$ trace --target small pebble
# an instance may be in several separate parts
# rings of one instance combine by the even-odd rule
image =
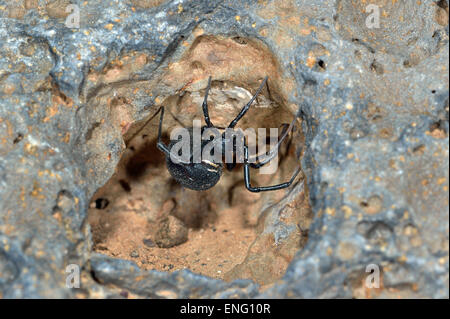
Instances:
[[[150,239],[143,239],[143,242],[145,246],[150,247],[156,247],[156,244]]]
[[[160,222],[158,231],[157,231],[154,239],[157,246],[161,248],[168,248],[176,246],[182,244],[188,240],[188,229],[183,222],[175,217],[170,215],[165,219]]]

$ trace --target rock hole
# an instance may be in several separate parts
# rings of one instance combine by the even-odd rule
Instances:
[[[373,61],[370,66],[370,68],[371,70],[379,75],[382,75],[384,73],[384,69],[383,67],[378,61],[374,60]]]
[[[364,210],[367,214],[376,214],[380,212],[383,208],[383,201],[381,197],[377,195],[370,196],[366,201],[362,201],[361,200],[360,205]]]
[[[16,144],[20,142],[23,138],[24,137],[23,134],[19,133],[13,141],[13,144]]]
[[[94,130],[100,126],[102,124],[99,122],[95,122],[87,132],[85,138],[86,140],[90,140],[92,138]]]
[[[448,9],[448,5],[447,0],[440,0],[436,2],[437,6],[441,8],[446,10]]]
[[[104,198],[97,198],[95,201],[95,208],[98,209],[103,209],[108,208],[106,207],[110,204],[109,203],[108,199]]]
[[[233,38],[233,42],[234,40],[235,42],[240,44],[243,45],[247,44],[247,42],[244,38],[237,36]]]
[[[93,270],[91,270],[90,273],[91,276],[94,281],[99,284],[103,284],[102,283],[98,278]]]
[[[132,260],[141,268],[163,271],[174,271],[187,268],[194,272],[228,281],[236,279],[251,279],[263,285],[270,284],[282,276],[296,253],[305,245],[312,216],[305,182],[302,172],[291,188],[274,192],[252,193],[245,188],[242,165],[238,165],[230,172],[225,170],[218,184],[207,191],[200,192],[182,188],[171,176],[167,169],[164,155],[155,147],[160,116],[154,116],[159,105],[164,105],[166,109],[163,126],[163,139],[167,145],[171,130],[176,127],[191,127],[194,119],[204,121],[201,107],[208,76],[214,77],[208,99],[210,117],[215,127],[226,127],[253,95],[264,77],[269,75],[269,82],[238,125],[241,129],[278,128],[280,132],[283,125],[292,121],[297,106],[287,105],[287,93],[281,84],[287,81],[280,78],[277,64],[269,51],[253,40],[241,38],[220,38],[209,36],[201,36],[195,40],[184,56],[173,64],[170,72],[154,82],[172,87],[172,94],[158,96],[159,101],[147,117],[131,123],[123,136],[125,147],[112,177],[94,193],[89,211],[89,221],[93,234],[94,250],[113,257]],[[301,127],[301,119],[297,119],[295,129],[282,145],[276,172],[270,175],[258,174],[258,170],[252,170],[252,184],[260,186],[270,185],[287,181],[299,166],[304,140]],[[101,209],[97,209],[97,201],[108,197],[109,204]],[[278,235],[287,229],[293,229],[288,234]],[[170,91],[167,87],[163,90],[155,86],[154,90]],[[91,139],[97,138],[96,129]],[[276,244],[274,238],[281,238]]]
[[[426,148],[425,145],[421,144],[422,145],[417,145],[419,146],[414,147],[413,152],[415,155],[423,155],[425,151]]]
[[[123,190],[129,193],[130,191],[131,193],[131,187],[129,183],[125,180],[121,179],[122,180],[119,180],[120,185],[122,186]]]
[[[430,125],[430,129],[429,129],[431,136],[435,137],[436,138],[446,138],[447,134],[448,134],[447,129],[445,123],[445,121],[441,120],[440,121],[434,122],[434,123]]]
[[[322,60],[318,60],[317,65],[318,63],[319,68],[323,70],[326,70],[326,63]]]

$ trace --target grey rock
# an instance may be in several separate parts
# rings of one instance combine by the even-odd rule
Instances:
[[[156,271],[142,271],[134,262],[111,258],[107,256],[99,254],[93,254],[90,259],[90,263],[96,279],[103,284],[111,284],[128,290],[140,296],[148,298],[251,298],[257,296],[259,286],[249,280],[237,280],[231,283],[226,283],[219,280],[210,279],[200,275],[195,274],[187,270],[176,271],[170,274]]]

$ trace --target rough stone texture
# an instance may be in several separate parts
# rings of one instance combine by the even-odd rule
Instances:
[[[293,259],[297,252],[304,247],[307,241],[307,231],[310,226],[311,216],[309,216],[311,212],[308,206],[308,202],[304,200],[305,196],[303,182],[300,182],[292,188],[288,195],[277,203],[265,209],[259,219],[258,231],[259,235],[251,245],[244,261],[236,266],[225,275],[225,279],[228,281],[239,278],[245,278],[252,279],[262,285],[266,285],[271,284],[282,277],[289,264]]]
[[[167,218],[161,221],[162,226],[156,234],[155,239],[155,243],[160,247],[165,248],[169,248],[178,245],[187,241],[188,237],[188,231],[186,227],[182,221],[173,216],[168,216]]]
[[[93,254],[90,263],[95,272],[95,278],[103,284],[111,284],[128,290],[138,295],[154,298],[248,298],[256,296],[258,292],[258,286],[254,283],[248,280],[236,280],[232,284],[228,284],[222,281],[210,279],[193,273],[187,270],[177,271],[170,274],[154,271],[141,271],[134,263],[97,254]]]
[[[81,297],[116,296],[117,292],[87,278],[81,290],[65,288],[66,264],[82,264],[84,277],[92,271],[100,283],[113,285],[144,297],[364,297],[448,297],[449,226],[448,221],[448,157],[449,103],[448,62],[449,52],[448,1],[371,1],[381,7],[381,24],[378,30],[366,29],[363,2],[347,1],[151,1],[77,1],[81,15],[80,30],[64,26],[66,1],[2,1],[0,5],[0,296],[5,297]],[[183,271],[170,274],[139,270],[128,262],[92,254],[87,211],[92,194],[111,177],[124,149],[123,135],[133,123],[153,114],[164,98],[177,94],[187,82],[191,92],[204,87],[209,72],[219,79],[230,79],[246,87],[255,87],[262,76],[268,74],[274,98],[294,112],[299,109],[305,123],[304,130],[306,140],[302,162],[314,217],[305,247],[297,253],[283,278],[262,292],[249,281],[226,283]],[[259,49],[261,60],[250,50],[249,59],[221,66],[220,52],[230,40]],[[382,287],[375,290],[364,289],[365,268],[370,263],[382,267]],[[219,55],[203,57],[193,51],[198,45],[214,46]],[[184,64],[190,56],[202,58],[198,63]]]

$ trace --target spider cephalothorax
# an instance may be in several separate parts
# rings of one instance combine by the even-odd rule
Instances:
[[[167,167],[172,177],[182,185],[187,188],[200,191],[209,189],[219,182],[223,169],[223,163],[202,158],[198,161],[194,160],[194,156],[192,153],[189,158],[183,161],[178,159],[179,152],[171,152],[178,141],[173,139],[167,146],[162,142],[161,138],[164,113],[164,107],[160,108],[161,113],[159,127],[157,147],[165,154]],[[268,191],[286,188],[290,186],[299,172],[300,168],[295,172],[291,179],[287,182],[272,186],[258,187],[251,186],[249,168],[259,168],[271,161],[275,156],[281,143],[292,129],[295,121],[295,118],[290,125],[286,126],[281,138],[275,147],[266,154],[256,157],[256,162],[249,161],[249,153],[246,138],[242,137],[243,141],[244,169],[244,179],[246,188],[252,192]],[[226,129],[233,130],[237,123],[246,113],[257,96],[261,91],[268,78],[265,77],[257,91],[250,100],[230,123]],[[206,125],[201,128],[202,133],[205,129],[216,129],[212,123],[209,116],[207,101],[208,93],[211,86],[211,77],[209,77],[208,83],[202,107]],[[222,151],[221,157],[225,157],[225,152],[228,148],[224,145],[231,141],[224,133],[218,136]],[[190,139],[190,147],[192,150],[193,142],[193,128],[188,128]],[[199,148],[201,152],[210,141],[208,140],[202,140]],[[236,164],[236,160],[231,163],[226,163],[227,170],[232,170]],[[233,138],[231,151],[236,154],[236,142]]]

